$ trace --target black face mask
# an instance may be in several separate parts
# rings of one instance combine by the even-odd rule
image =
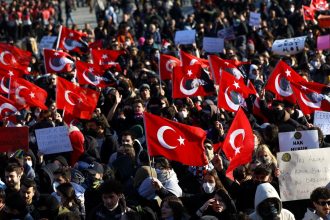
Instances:
[[[93,129],[88,129],[86,133],[88,135],[93,136],[91,137],[96,137],[97,135],[97,131],[96,131]]]
[[[264,220],[275,220],[279,219],[278,217],[279,211],[275,204],[271,203],[266,206],[266,208],[264,205],[262,209],[259,209],[259,214],[262,218]]]

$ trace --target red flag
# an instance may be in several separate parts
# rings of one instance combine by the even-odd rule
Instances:
[[[0,96],[0,117],[1,119],[5,117],[12,116],[10,115],[15,115],[19,114],[19,110],[21,109],[18,105],[11,100],[8,99],[1,95]]]
[[[202,68],[209,68],[209,64],[208,60],[196,57],[197,56],[192,55],[181,50],[180,49],[180,53],[179,53],[182,65],[183,66],[187,66],[191,65],[198,64],[202,66]]]
[[[204,96],[211,95],[214,91],[214,85],[208,74],[206,73],[200,65],[192,65],[190,66],[178,66],[174,67],[173,72],[173,77],[172,81],[173,85],[172,92],[172,97],[175,98],[193,97],[198,96]]]
[[[81,54],[84,53],[88,52],[88,45],[86,41],[83,39],[87,37],[87,34],[85,33],[70,29],[63,26],[61,26],[61,29],[59,39],[58,48],[68,51],[73,51]]]
[[[6,76],[0,76],[0,93],[3,94],[9,94],[9,88],[10,78]]]
[[[12,67],[8,67],[2,66],[0,64],[0,74],[1,76],[14,77],[23,77],[25,73],[22,69],[20,69]]]
[[[11,95],[11,100],[13,100],[20,105],[25,107],[30,106],[35,106],[45,110],[49,109],[45,105],[45,104],[47,97],[47,92],[43,89],[28,81],[22,78],[12,78],[11,81],[10,85]]]
[[[241,165],[245,164],[251,161],[254,148],[254,138],[252,129],[250,123],[243,110],[239,109],[230,127],[225,140],[223,144],[223,150],[226,156],[230,161],[226,174],[233,170],[237,167]]]
[[[312,0],[311,2],[311,6],[315,8],[316,10],[325,11],[329,9],[329,5],[327,1],[328,0]]]
[[[52,50],[50,49],[44,49],[44,59],[46,71],[48,73],[60,73],[71,72],[73,69],[74,64],[73,60],[74,60],[69,54],[64,52]]]
[[[249,79],[247,84],[250,90],[254,92],[253,93],[257,96],[256,97],[253,104],[252,109],[252,111],[253,115],[254,115],[261,119],[265,122],[269,121],[268,120],[261,111],[259,103],[260,101],[259,95],[250,80]]]
[[[98,99],[100,94],[93,90],[86,88],[82,88],[60,77],[57,77],[57,85],[56,100],[56,104],[58,109],[63,109],[67,112],[71,114],[75,117],[82,119],[90,119],[96,107]]]
[[[83,62],[79,61],[76,61],[77,78],[80,85],[88,85],[88,84],[103,88],[110,86],[113,86],[115,82],[112,82],[108,79],[102,76],[104,70],[98,65]]]
[[[315,12],[315,8],[313,7],[303,6],[303,13],[304,19],[305,21],[312,20],[312,21],[314,20]]]
[[[98,41],[90,42],[89,44],[89,48],[94,49],[99,49],[103,48],[103,41],[101,40],[96,40]]]
[[[328,15],[319,15],[318,18],[318,25],[322,28],[329,28],[330,26],[330,16]]]
[[[6,66],[16,67],[22,69],[26,70],[26,68],[30,65],[31,57],[32,59],[32,54],[28,51],[23,50],[9,44],[1,43],[0,44],[0,61],[1,65]]]
[[[236,112],[239,108],[240,106],[245,104],[245,100],[249,95],[250,94],[254,94],[244,83],[242,80],[238,80],[232,75],[224,71],[222,71],[220,86],[218,94],[218,106],[219,108],[223,108],[228,111],[232,112]]]
[[[299,84],[291,82],[292,88],[292,89],[297,99],[297,102],[300,107],[300,108],[304,114],[309,114],[313,113],[317,110],[328,111],[330,111],[330,98],[325,95],[322,94],[322,92],[327,86],[325,85],[313,82],[312,83],[305,81],[307,82],[302,82]]]
[[[181,61],[175,57],[168,55],[164,54],[160,54],[159,69],[161,80],[170,80],[172,79],[173,69],[175,66],[179,66],[181,65]]]
[[[269,78],[266,87],[265,85],[265,89],[270,91],[274,93],[276,99],[281,101],[285,100],[292,103],[296,104],[296,99],[290,86],[290,81],[293,82],[297,82],[297,83],[305,81],[301,76],[297,73],[288,65],[283,61],[280,60],[273,71]]]
[[[0,147],[0,152],[6,152],[10,151],[13,152],[18,149],[22,149],[27,150],[29,145],[29,127],[25,126],[26,127],[6,127],[0,128],[0,143],[1,149]]]
[[[183,164],[193,166],[203,166],[209,163],[208,162],[205,153],[204,145],[204,141],[206,138],[206,133],[203,129],[196,127],[190,126],[169,120],[146,112],[144,114],[146,134],[146,138],[148,147],[148,151],[150,156],[157,156],[161,155],[167,158],[167,159],[177,161]]]
[[[125,54],[125,51],[121,50],[91,50],[92,57],[93,59],[93,63],[97,65],[100,65],[107,69],[115,66],[117,71],[121,71],[121,68],[117,60],[121,54],[122,55]]]

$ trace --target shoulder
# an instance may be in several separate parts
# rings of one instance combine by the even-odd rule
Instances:
[[[282,209],[281,214],[281,220],[283,216],[283,219],[291,220],[295,220],[295,218],[293,214],[288,210],[286,209]]]

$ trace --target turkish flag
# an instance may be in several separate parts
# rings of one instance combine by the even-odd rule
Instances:
[[[103,40],[101,40],[103,39],[92,42],[89,43],[89,48],[92,49],[99,49],[103,48]]]
[[[268,120],[265,116],[261,111],[259,103],[260,101],[259,95],[256,90],[251,81],[249,79],[247,83],[247,84],[250,90],[253,91],[254,95],[256,95],[256,97],[253,103],[252,110],[253,115],[254,115],[261,119],[265,122],[269,121]]]
[[[202,66],[202,68],[209,68],[209,63],[207,59],[205,59],[199,58],[195,56],[185,52],[181,50],[180,49],[179,53],[182,65],[183,66],[187,66],[191,65],[198,64]]]
[[[330,15],[319,15],[317,19],[318,19],[318,25],[322,28],[329,28],[330,26]]]
[[[22,78],[12,78],[10,84],[10,99],[14,101],[18,104],[25,107],[29,106],[38,107],[42,109],[46,110],[49,109],[45,105],[46,100],[48,95],[46,91],[45,90],[26,80]]]
[[[330,111],[330,98],[322,93],[322,91],[324,91],[327,86],[326,85],[313,82],[312,83],[305,81],[307,82],[302,82],[299,84],[291,82],[292,88],[292,89],[297,99],[297,102],[300,107],[300,108],[304,114],[309,114],[313,113],[317,110],[326,111]]]
[[[148,152],[150,156],[157,156],[161,155],[167,158],[167,159],[177,161],[183,164],[191,166],[203,166],[209,163],[205,155],[204,142],[206,138],[206,133],[203,129],[196,127],[190,126],[176,122],[145,112],[144,114],[146,137],[148,148]]]
[[[172,79],[173,69],[175,66],[179,66],[181,65],[181,61],[175,57],[165,54],[160,54],[159,69],[160,76],[161,80],[170,80]]]
[[[254,92],[249,89],[244,83],[242,80],[237,80],[234,76],[229,73],[222,71],[222,72],[218,94],[218,106],[219,108],[223,108],[228,111],[232,112],[236,112],[239,108],[240,106],[245,104],[245,98],[247,98],[250,94],[254,94]]]
[[[246,63],[245,62],[239,63],[237,61],[231,60],[225,60],[215,55],[209,55],[208,58],[210,64],[212,75],[213,73],[213,77],[215,80],[215,84],[219,85],[220,80],[222,71],[225,71],[233,75],[237,80],[241,80],[244,81],[244,79],[243,75],[236,65],[234,64],[238,64],[242,65]]]
[[[252,156],[254,149],[254,138],[252,129],[250,123],[243,110],[240,108],[237,113],[230,127],[225,140],[222,148],[226,156],[230,161],[226,174],[233,170],[237,167],[244,164],[248,163],[252,160]]]
[[[0,74],[1,76],[14,77],[23,77],[25,74],[25,72],[21,69],[13,67],[9,66],[11,67],[4,66],[0,64]]]
[[[314,20],[315,12],[315,8],[312,6],[313,7],[303,6],[303,13],[304,19],[305,21],[312,20],[312,21]]]
[[[62,73],[71,72],[74,68],[74,60],[69,54],[65,52],[57,51],[50,49],[44,49],[44,63],[46,71],[46,73]]]
[[[329,5],[327,1],[328,0],[312,0],[311,3],[310,7],[311,6],[314,7],[316,10],[325,11],[329,9]]]
[[[19,114],[19,110],[23,109],[15,103],[11,100],[4,97],[5,96],[0,95],[0,119],[13,115],[17,115]]]
[[[184,66],[178,66],[174,67],[173,72],[173,77],[172,82],[173,86],[172,91],[172,98],[180,98],[200,96],[206,96],[214,94],[214,83],[211,79],[207,72],[205,72],[201,65],[195,64],[196,65]]]
[[[0,143],[1,149],[0,147],[0,152],[9,152],[7,151],[13,152],[19,149],[27,150],[29,145],[29,127],[25,126],[23,127],[4,127],[0,128]]]
[[[80,61],[76,61],[77,78],[80,85],[89,85],[89,84],[97,87],[104,88],[110,86],[112,86],[116,83],[103,76],[104,70],[98,65],[87,63]]]
[[[87,53],[88,51],[88,44],[86,41],[86,39],[88,35],[85,33],[74,30],[72,30],[63,26],[62,25],[59,33],[58,48],[68,51],[71,51],[76,52],[80,54]]]
[[[0,61],[1,65],[8,67],[16,67],[23,70],[27,72],[27,68],[30,64],[32,56],[32,54],[28,51],[18,48],[9,44],[4,43],[0,43]]]
[[[90,89],[86,88],[82,88],[60,77],[57,77],[56,101],[57,108],[62,109],[66,112],[70,113],[73,116],[82,119],[90,119],[96,107],[100,93]]]
[[[117,71],[121,71],[121,68],[117,60],[121,55],[125,54],[125,51],[121,50],[96,50],[92,49],[91,51],[93,62],[94,64],[103,66],[106,69],[113,67],[117,67],[116,68]]]
[[[280,101],[284,101],[284,100],[294,104],[296,103],[296,99],[291,88],[290,83],[291,82],[295,82],[297,83],[306,81],[287,64],[283,61],[280,60],[271,74],[265,87],[265,89],[270,91],[274,93],[275,94],[275,98]]]

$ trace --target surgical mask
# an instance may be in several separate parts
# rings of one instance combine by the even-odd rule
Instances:
[[[215,188],[215,183],[211,183],[205,182],[207,183],[203,183],[202,187],[203,187],[204,192],[209,194],[214,192]]]
[[[56,192],[56,188],[60,185],[60,183],[56,181],[54,181],[53,184],[53,188],[54,192]]]
[[[261,158],[262,163],[266,164],[270,164],[271,162],[271,161],[270,157],[266,156],[265,156]]]
[[[26,163],[29,167],[32,167],[33,165],[32,160],[27,160]]]

